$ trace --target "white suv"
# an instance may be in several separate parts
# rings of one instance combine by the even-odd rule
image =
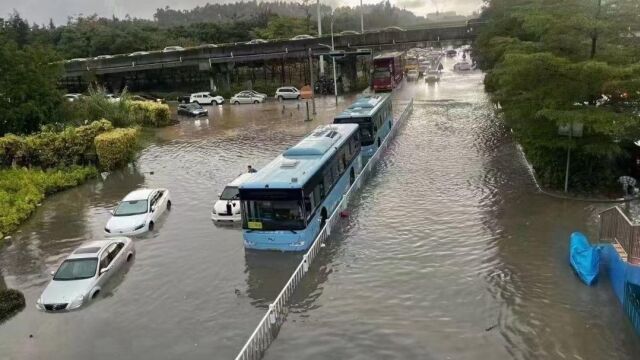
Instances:
[[[239,195],[239,189],[240,185],[253,177],[254,173],[243,173],[226,186],[221,194],[219,194],[219,200],[216,201],[212,210],[211,218],[215,222],[224,222],[222,221],[236,222],[241,221],[241,209]]]
[[[192,103],[197,103],[201,105],[213,105],[214,103],[217,105],[222,105],[224,102],[224,98],[220,96],[213,96],[208,92],[200,92],[191,94],[189,102]]]
[[[300,99],[300,92],[297,88],[290,86],[292,87],[281,87],[276,90],[275,96],[274,96],[277,100],[282,101],[286,99]]]

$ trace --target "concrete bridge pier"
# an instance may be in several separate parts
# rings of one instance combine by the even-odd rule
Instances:
[[[339,68],[338,76],[342,78],[343,90],[346,92],[351,91],[357,84],[357,56],[347,56],[339,62]]]

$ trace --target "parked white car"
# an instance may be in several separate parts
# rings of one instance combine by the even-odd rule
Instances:
[[[96,56],[94,59],[98,60],[105,59],[110,59],[114,57],[111,55],[98,55],[100,56]]]
[[[301,40],[310,39],[314,39],[314,37],[310,35],[304,34],[300,35],[298,35],[290,39],[291,40]]]
[[[78,248],[64,260],[56,270],[50,273],[54,276],[35,303],[37,309],[45,311],[64,311],[77,309],[96,298],[105,285],[125,264],[133,259],[135,252],[132,240],[126,237],[116,237],[106,240],[92,241],[84,244]]]
[[[300,97],[300,92],[297,88],[293,87],[289,86],[291,87],[281,87],[277,89],[274,97],[280,101],[282,101],[286,99],[299,99]]]
[[[412,69],[407,72],[407,81],[417,81],[419,77],[419,71],[415,69]]]
[[[213,105],[214,103],[217,105],[222,105],[224,102],[224,98],[221,96],[213,96],[208,92],[200,92],[191,94],[189,102],[193,103],[197,103],[201,105]]]
[[[117,95],[111,94],[105,94],[105,96],[109,102],[115,103],[120,101],[120,97],[115,96]]]
[[[78,101],[82,99],[83,95],[78,93],[67,93],[69,94],[65,94],[64,97],[67,101],[72,102]]]
[[[171,209],[171,201],[168,189],[139,189],[130,193],[121,201],[113,212],[104,229],[105,233],[108,235],[118,236],[122,235],[129,236],[139,235],[148,231],[153,231],[155,225],[164,212]]]
[[[268,96],[267,94],[261,93],[254,90],[245,90],[240,92],[238,93],[240,94],[248,94],[253,96],[265,98],[265,101]]]
[[[472,69],[472,65],[467,62],[460,62],[455,64],[453,70],[456,71],[471,71]]]
[[[137,51],[132,53],[131,53],[128,55],[129,57],[140,56],[148,55],[150,53],[146,51]]]
[[[216,222],[226,222],[224,221],[236,222],[241,221],[241,214],[239,194],[239,186],[251,178],[255,174],[251,173],[243,173],[227,185],[219,196],[219,200],[216,201],[212,210],[211,219]]]
[[[162,51],[163,53],[179,51],[183,51],[185,50],[183,47],[179,46],[167,46],[169,47],[165,47]]]
[[[256,104],[259,103],[264,102],[264,98],[260,96],[254,96],[248,93],[242,93],[242,92],[233,96],[229,101],[232,104],[238,105],[239,104],[248,104],[252,103]]]

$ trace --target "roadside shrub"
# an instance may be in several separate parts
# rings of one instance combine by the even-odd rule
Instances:
[[[88,179],[97,175],[97,170],[93,167],[72,167],[70,168],[44,171],[39,169],[28,169],[24,168],[0,170],[0,233],[6,234],[15,230],[21,222],[27,219],[46,195],[81,184]]]
[[[24,308],[26,304],[24,296],[20,291],[13,289],[0,289],[0,323],[6,320],[20,311]]]
[[[25,137],[20,137],[10,134],[0,138],[0,163],[6,167],[13,165],[28,166],[46,168],[64,167],[92,163],[96,162],[94,139],[98,134],[114,129],[109,121],[103,119],[87,125],[75,128],[70,127],[58,132],[52,131],[45,131]]]
[[[164,104],[147,101],[130,101],[129,104],[131,115],[134,119],[135,124],[146,126],[161,127],[169,125],[171,121],[171,113],[168,105]]]
[[[110,170],[120,166],[124,165],[132,158],[136,148],[138,130],[133,128],[119,128],[111,131],[100,134],[95,139],[95,146],[100,166],[106,170]]]

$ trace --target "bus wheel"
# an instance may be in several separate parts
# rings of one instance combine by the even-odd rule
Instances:
[[[353,167],[352,167],[350,171],[350,185],[354,185],[353,184],[355,181],[355,175]]]
[[[327,212],[326,208],[323,208],[321,212],[321,219],[320,226],[321,230],[325,226],[327,217]]]

